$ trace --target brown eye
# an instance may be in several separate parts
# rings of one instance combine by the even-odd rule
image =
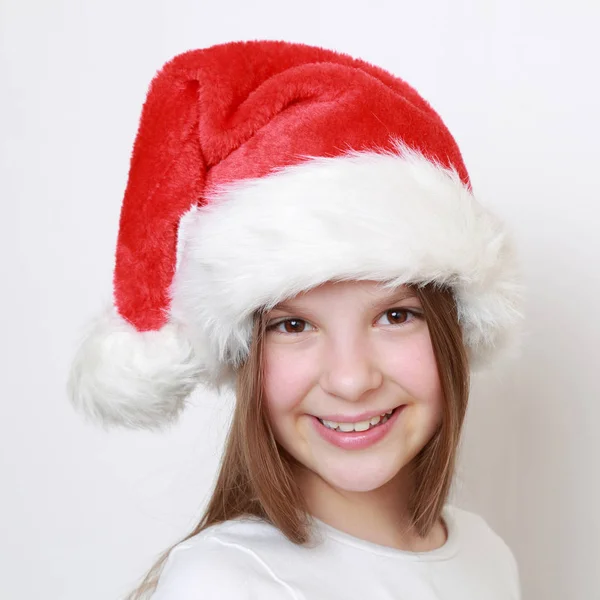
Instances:
[[[385,312],[383,316],[385,316],[388,320],[391,325],[403,325],[408,322],[410,322],[419,316],[414,311],[406,309],[394,308],[396,309],[391,309]]]
[[[307,322],[303,320],[299,319],[287,319],[275,323],[267,327],[267,331],[276,331],[279,333],[284,333],[295,334],[304,333]],[[285,328],[282,330],[281,325]]]
[[[303,325],[306,323],[301,320],[297,320],[288,320],[283,322],[285,329],[288,333],[300,333],[304,329]]]

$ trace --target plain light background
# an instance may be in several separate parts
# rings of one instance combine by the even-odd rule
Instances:
[[[599,370],[600,222],[598,38],[599,4],[584,0],[433,2],[268,1],[130,0],[0,0],[0,187],[2,400],[0,406],[0,597],[4,600],[120,600],[160,553],[187,533],[198,518],[210,492],[232,402],[198,392],[178,426],[166,434],[101,430],[85,423],[69,406],[64,388],[71,359],[85,325],[111,298],[111,279],[120,205],[126,182],[131,149],[148,84],[160,65],[181,51],[241,39],[282,39],[324,46],[362,57],[408,80],[440,112],[460,145],[478,197],[504,217],[517,239],[528,289],[523,357],[474,382],[454,497],[457,504],[482,514],[514,550],[520,566],[524,600],[600,600],[600,397]]]

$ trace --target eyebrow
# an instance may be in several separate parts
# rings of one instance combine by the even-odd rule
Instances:
[[[390,295],[372,302],[367,308],[374,310],[382,309],[383,307],[412,298],[418,298],[417,293],[411,288],[398,291],[396,290]],[[301,307],[295,306],[294,299],[289,299],[278,304],[271,309],[272,312],[278,310],[282,311],[293,312],[296,310],[302,310]]]

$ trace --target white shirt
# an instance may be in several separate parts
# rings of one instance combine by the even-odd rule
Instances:
[[[380,600],[520,600],[520,588],[517,564],[509,547],[489,526],[483,518],[469,511],[447,504],[442,513],[448,529],[448,540],[440,548],[425,552],[404,551],[361,540],[315,519],[320,542],[311,548],[293,544],[275,527],[254,517],[243,517],[210,527],[199,534],[179,544],[172,550],[161,575],[153,600],[339,600],[357,599]]]

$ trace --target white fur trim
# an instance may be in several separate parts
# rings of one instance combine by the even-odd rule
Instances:
[[[173,281],[171,315],[184,324],[210,383],[218,386],[233,381],[233,373],[249,351],[253,312],[260,307],[271,307],[283,299],[333,279],[378,280],[393,286],[411,282],[441,282],[453,287],[473,371],[482,370],[502,355],[517,355],[522,292],[513,244],[501,221],[478,202],[456,173],[428,160],[421,155],[398,144],[396,152],[355,152],[336,158],[314,158],[259,179],[242,181],[217,191],[207,204],[195,211],[186,224],[180,264]]]
[[[176,255],[176,270],[178,270],[181,262],[185,240],[190,236],[187,232],[190,226],[195,220],[198,207],[194,205],[187,211],[183,214],[179,221],[177,234]]]
[[[76,355],[71,371],[68,385],[71,402],[87,416],[106,425],[123,425],[136,428],[158,428],[175,420],[184,405],[184,401],[202,377],[201,365],[196,359],[192,347],[181,327],[171,322],[158,331],[140,332],[118,315],[115,309],[111,308],[96,321],[82,343]]]

